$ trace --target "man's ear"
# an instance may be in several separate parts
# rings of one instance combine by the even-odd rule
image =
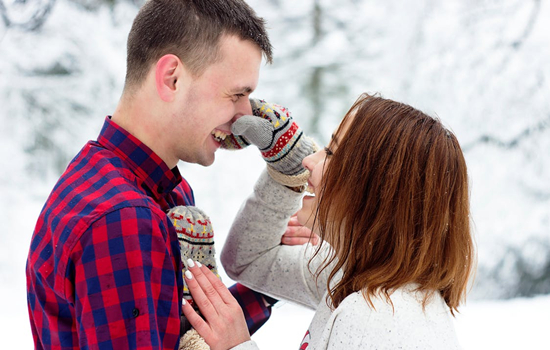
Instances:
[[[155,69],[155,77],[157,93],[162,100],[166,102],[170,102],[174,99],[178,84],[178,79],[180,79],[182,71],[182,62],[178,57],[172,54],[168,54],[161,57],[157,62]]]

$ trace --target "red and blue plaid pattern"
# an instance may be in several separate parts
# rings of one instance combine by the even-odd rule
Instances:
[[[176,349],[179,341],[182,288],[181,260],[177,235],[166,214],[169,209],[178,205],[194,205],[193,191],[176,168],[170,170],[163,161],[144,144],[107,118],[97,141],[89,141],[71,162],[52,191],[39,217],[32,239],[26,267],[29,315],[36,349]]]
[[[271,314],[271,306],[267,307],[264,302],[264,298],[272,305],[278,301],[249,289],[243,285],[237,283],[229,288],[230,291],[240,305],[243,311],[249,331],[251,335],[255,333],[269,318]]]

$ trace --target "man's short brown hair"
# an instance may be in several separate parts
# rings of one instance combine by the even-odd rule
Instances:
[[[258,17],[252,8],[242,0],[148,0],[143,6],[134,20],[127,42],[127,63],[126,88],[139,86],[145,79],[151,65],[166,54],[173,54],[179,57],[189,71],[195,76],[200,76],[208,66],[221,58],[219,52],[219,40],[224,35],[234,35],[244,40],[249,40],[257,44],[263,53],[268,63],[272,62],[272,47],[264,26],[265,22],[262,18]]]

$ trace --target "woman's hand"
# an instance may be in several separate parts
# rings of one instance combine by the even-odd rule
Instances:
[[[303,166],[302,161],[307,156],[316,152],[318,147],[310,137],[306,136],[291,115],[288,109],[279,105],[262,100],[251,98],[250,102],[253,115],[244,115],[238,118],[231,126],[232,135],[224,143],[224,147],[229,149],[242,147],[249,144],[253,144],[257,146],[263,158],[266,162],[268,171],[274,180],[283,185],[290,187],[298,187],[306,184],[310,172]]]
[[[206,266],[198,265],[192,261],[188,261],[189,270],[185,272],[184,277],[195,303],[203,315],[204,319],[195,312],[192,306],[188,303],[183,304],[183,312],[187,319],[196,331],[201,335],[212,350],[224,350],[229,349],[249,340],[250,337],[244,316],[241,307],[226,287]]]
[[[314,245],[318,244],[320,239],[318,235],[314,233],[308,228],[300,224],[298,221],[296,214],[290,218],[286,231],[281,238],[281,243],[284,245],[301,245],[305,244],[309,242]]]

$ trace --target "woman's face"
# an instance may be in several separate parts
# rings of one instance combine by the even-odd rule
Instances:
[[[318,204],[317,197],[315,196],[320,188],[321,184],[321,180],[325,169],[328,164],[330,155],[329,147],[321,150],[304,158],[303,163],[304,167],[310,171],[310,175],[308,181],[308,188],[306,194],[303,198],[302,207],[297,214],[297,218],[299,223],[311,229],[313,225],[314,217]]]
[[[318,205],[318,199],[315,195],[319,193],[321,186],[322,178],[330,161],[332,154],[338,146],[339,138],[345,136],[349,125],[352,118],[348,118],[345,124],[340,128],[339,133],[334,133],[328,146],[309,156],[303,159],[302,163],[306,169],[310,170],[310,175],[308,181],[308,189],[306,194],[303,199],[302,207],[297,213],[297,218],[300,224],[312,229],[313,224]]]

